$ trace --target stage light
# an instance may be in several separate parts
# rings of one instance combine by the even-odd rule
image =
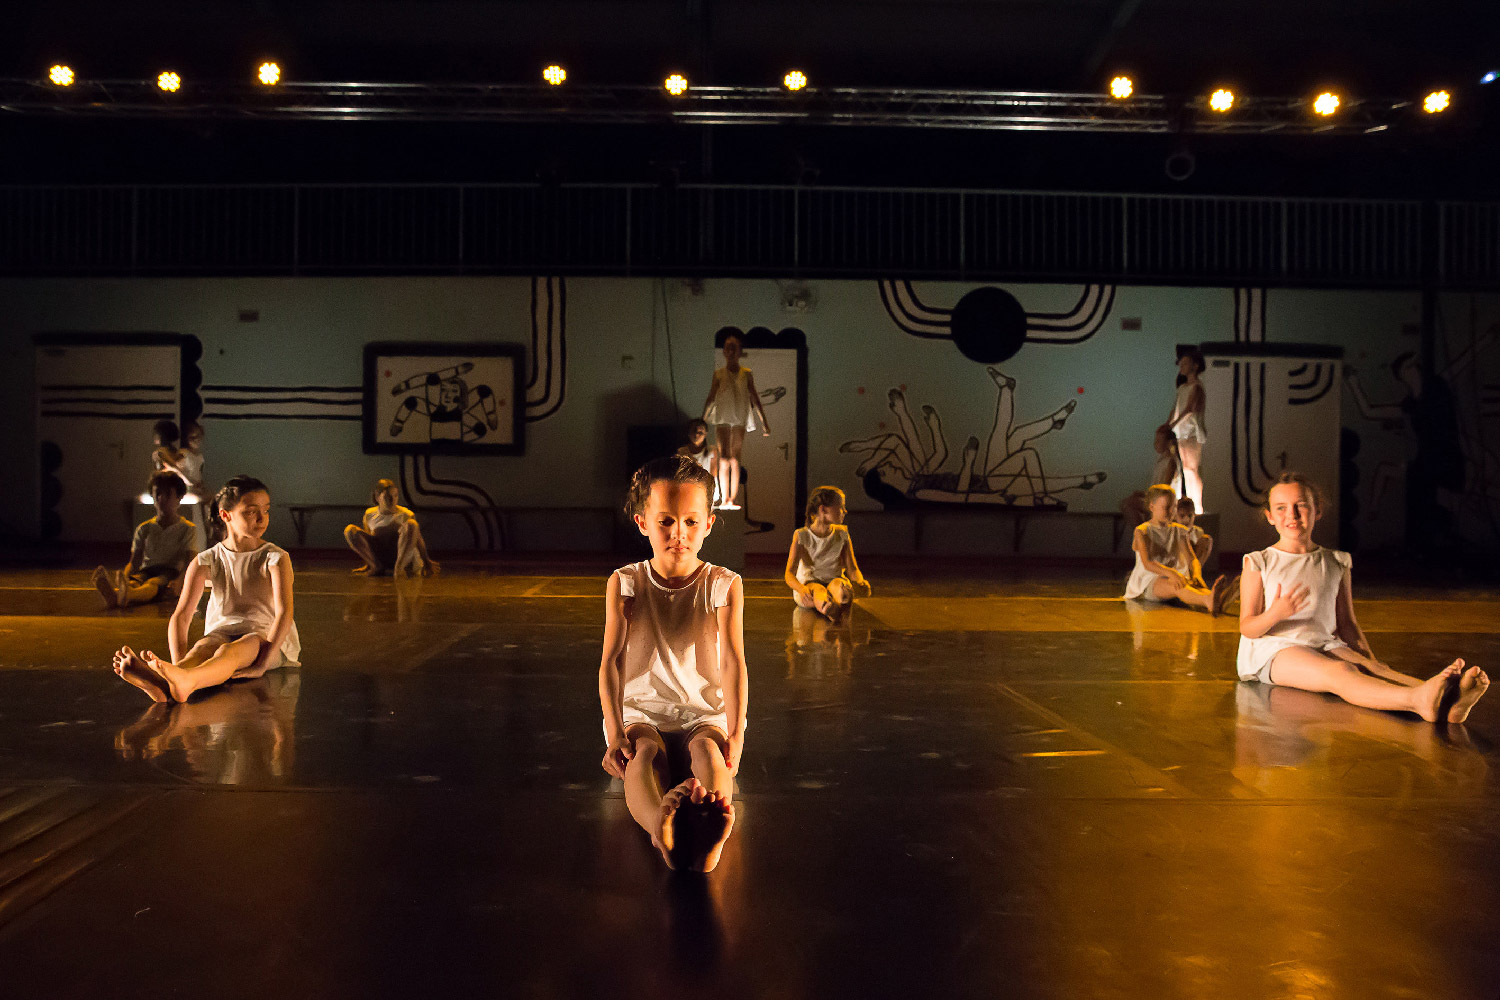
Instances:
[[[50,67],[48,76],[51,83],[59,87],[69,87],[76,81],[74,71],[66,65],[58,64]]]
[[[1133,92],[1133,81],[1127,76],[1122,75],[1112,79],[1110,85],[1110,94],[1114,98],[1123,100],[1129,98]]]
[[[1492,70],[1487,72],[1481,77],[1480,82],[1482,84],[1489,84],[1494,82],[1498,79],[1500,79],[1500,71]]]
[[[163,92],[173,93],[177,92],[181,86],[181,78],[176,72],[170,71],[162,71],[157,78],[157,85]]]
[[[689,86],[688,80],[682,74],[674,73],[664,80],[664,87],[669,94],[673,96],[680,96],[688,90]]]
[[[1423,110],[1430,114],[1441,113],[1449,108],[1451,101],[1448,91],[1439,90],[1427,94],[1423,103]]]
[[[549,85],[556,86],[562,85],[567,80],[567,74],[565,69],[558,65],[554,64],[546,67],[542,74],[543,78]]]
[[[1325,117],[1330,116],[1336,112],[1341,104],[1338,96],[1330,92],[1323,92],[1316,97],[1313,103],[1313,108],[1316,113]]]
[[[793,92],[803,90],[808,84],[808,78],[801,70],[792,70],[785,75],[783,83],[786,89]]]
[[[1233,106],[1236,97],[1231,91],[1225,88],[1221,88],[1214,91],[1210,97],[1209,104],[1212,110],[1219,112],[1228,112]]]
[[[257,80],[264,86],[273,86],[279,83],[281,76],[281,69],[277,63],[268,61],[261,64],[258,68]]]

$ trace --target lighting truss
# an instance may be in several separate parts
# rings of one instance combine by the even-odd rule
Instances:
[[[1383,131],[1421,111],[1414,102],[1345,97],[1338,113],[1325,119],[1311,114],[1310,98],[1237,96],[1229,113],[1211,111],[1206,95],[1183,99],[1141,94],[1121,101],[1102,94],[877,88],[811,88],[793,93],[781,88],[694,86],[682,96],[671,97],[658,87],[620,86],[606,87],[423,83],[287,82],[271,88],[252,84],[194,83],[166,100],[154,81],[81,81],[62,89],[40,80],[0,80],[0,113],[35,116],[189,119],[235,118],[334,121],[477,122],[494,123],[762,125],[788,123],[835,126],[1137,133],[1191,132],[1238,134],[1356,134]]]

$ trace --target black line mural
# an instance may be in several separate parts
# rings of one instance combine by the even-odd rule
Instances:
[[[1025,343],[1068,345],[1082,343],[1097,333],[1113,308],[1115,285],[1085,285],[1074,308],[1062,313],[1028,312],[1010,292],[992,285],[967,291],[951,310],[923,304],[909,280],[883,280],[878,283],[882,303],[893,322],[906,333],[924,339],[950,339],[966,357],[984,364],[998,364],[1015,355]]]
[[[995,367],[986,368],[996,393],[995,418],[984,439],[972,434],[959,454],[951,453],[938,409],[929,405],[922,406],[922,427],[912,418],[903,389],[889,389],[888,404],[899,429],[845,442],[840,447],[841,453],[866,455],[856,470],[868,494],[889,509],[922,505],[982,504],[1067,510],[1067,503],[1056,495],[1065,491],[1091,489],[1107,477],[1103,471],[1084,474],[1048,475],[1036,443],[1048,434],[1062,430],[1078,403],[1073,399],[1042,418],[1016,425],[1014,395],[1018,382]]]
[[[532,277],[531,282],[531,332],[529,373],[525,391],[525,421],[534,422],[548,418],[560,409],[565,399],[567,366],[566,337],[566,283],[563,277]]]
[[[203,386],[204,417],[216,420],[293,420],[358,422],[361,418],[363,387],[308,385],[282,386],[216,384]]]

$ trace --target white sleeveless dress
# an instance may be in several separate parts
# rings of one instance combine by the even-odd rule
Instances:
[[[711,424],[745,427],[747,432],[758,430],[759,426],[756,420],[749,387],[750,369],[742,365],[737,373],[731,374],[727,368],[717,368],[714,374],[714,396],[704,416],[704,420]]]
[[[1147,552],[1153,561],[1187,575],[1191,572],[1187,529],[1181,524],[1170,522],[1163,526],[1147,521],[1134,530],[1145,535]],[[1155,583],[1160,577],[1145,567],[1139,553],[1135,553],[1135,566],[1127,580],[1124,598],[1157,601],[1153,588]]]
[[[1195,386],[1189,383],[1185,383],[1177,388],[1171,423],[1172,432],[1179,441],[1190,441],[1205,442],[1207,438],[1206,427],[1200,414],[1188,409]]]
[[[825,585],[846,575],[842,560],[843,553],[848,544],[848,531],[845,525],[832,525],[829,534],[821,538],[808,527],[798,528],[794,534],[794,539],[811,561],[800,561],[794,573],[800,583],[816,582]]]
[[[205,637],[229,641],[252,633],[268,641],[274,631],[276,615],[270,572],[282,559],[291,559],[286,551],[269,542],[247,552],[231,551],[222,542],[196,555],[196,562],[206,569],[212,591],[205,615]],[[272,665],[299,666],[300,638],[294,621],[280,647],[281,661]]]
[[[1348,645],[1336,635],[1336,605],[1339,588],[1353,565],[1349,553],[1321,547],[1307,553],[1286,552],[1274,547],[1244,555],[1243,570],[1260,572],[1265,606],[1270,606],[1279,584],[1283,593],[1300,584],[1308,588],[1307,606],[1300,612],[1278,623],[1263,636],[1253,639],[1242,636],[1238,647],[1237,670],[1240,679],[1272,683],[1272,662],[1277,654],[1291,646],[1301,646],[1325,652]]]

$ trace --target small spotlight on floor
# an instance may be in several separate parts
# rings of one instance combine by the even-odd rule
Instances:
[[[680,96],[688,90],[689,86],[688,80],[681,74],[675,73],[666,78],[664,85],[665,90],[672,96]]]
[[[178,73],[171,71],[162,71],[157,78],[157,86],[163,91],[169,93],[174,93],[180,90],[182,80]]]
[[[1110,94],[1113,98],[1123,100],[1129,98],[1133,92],[1133,81],[1127,76],[1122,75],[1112,79],[1110,85]]]
[[[49,67],[48,78],[52,84],[59,87],[69,87],[76,81],[74,71],[66,65],[58,64]]]
[[[1449,92],[1443,90],[1439,90],[1427,94],[1423,102],[1423,111],[1430,114],[1436,114],[1447,110],[1452,102]]]
[[[1493,83],[1498,79],[1500,79],[1500,71],[1492,70],[1487,72],[1481,77],[1480,82],[1482,84],[1489,84]]]
[[[787,90],[795,92],[804,89],[808,84],[808,78],[802,71],[794,69],[786,74],[783,80],[783,84]]]
[[[1228,112],[1233,107],[1235,99],[1233,92],[1225,88],[1219,88],[1212,93],[1209,100],[1209,105],[1212,110],[1219,112]]]
[[[259,83],[266,86],[273,86],[279,83],[281,76],[281,69],[276,62],[263,62],[258,68],[257,77]]]
[[[1318,114],[1325,117],[1333,115],[1338,109],[1340,105],[1340,98],[1331,92],[1323,92],[1316,97],[1313,103],[1313,110]]]
[[[567,80],[567,74],[565,69],[558,65],[554,64],[546,67],[542,74],[543,78],[549,85],[556,86],[562,85]]]

